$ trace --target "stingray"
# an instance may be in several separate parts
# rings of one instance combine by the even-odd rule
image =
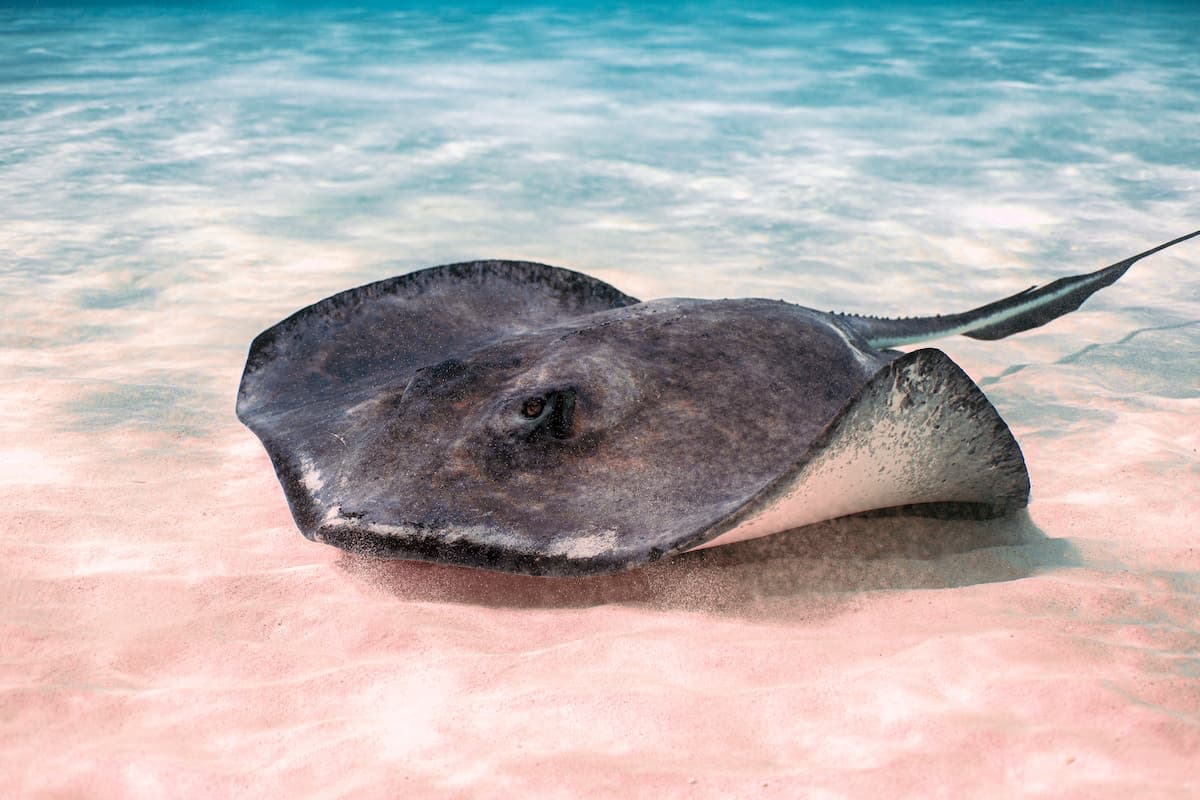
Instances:
[[[487,260],[433,267],[343,291],[296,312],[258,335],[250,347],[237,402],[237,416],[262,440],[297,525],[306,537],[358,553],[538,575],[576,576],[619,571],[693,549],[780,532],[823,520],[885,509],[987,518],[1010,514],[1028,505],[1030,484],[1021,450],[1001,416],[970,377],[939,349],[893,349],[954,333],[991,341],[1042,325],[1079,307],[1092,293],[1118,280],[1137,260],[1200,234],[1196,231],[1095,272],[1059,279],[964,313],[896,319],[819,311],[774,299],[637,299],[582,273],[530,262]]]

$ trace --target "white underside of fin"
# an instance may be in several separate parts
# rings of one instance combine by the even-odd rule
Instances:
[[[929,487],[923,492],[914,487],[915,453],[906,445],[911,437],[899,424],[891,423],[880,426],[866,446],[834,446],[825,450],[803,468],[792,489],[756,515],[724,534],[702,545],[708,547],[755,538],[842,516],[917,502],[936,502],[943,493],[938,486]]]
[[[765,507],[727,531],[693,550],[755,538],[850,514],[911,504],[954,502],[1012,506],[1024,505],[1028,492],[1028,478],[1017,445],[996,412],[972,381],[939,350],[922,350],[904,357],[878,374],[832,425],[825,444],[773,489],[774,498]]]

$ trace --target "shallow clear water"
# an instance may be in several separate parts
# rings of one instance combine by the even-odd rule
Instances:
[[[890,520],[827,526],[611,578],[565,583],[350,558],[299,537],[259,443],[232,417],[234,394],[249,339],[294,309],[348,286],[434,264],[484,257],[523,258],[584,270],[639,296],[762,296],[864,313],[915,314],[962,310],[1061,275],[1094,269],[1200,226],[1200,14],[1191,3],[1072,8],[900,3],[882,11],[845,6],[691,4],[645,7],[480,5],[433,12],[421,8],[48,6],[0,10],[0,498],[10,510],[1,530],[0,770],[22,795],[162,796],[166,793],[486,796],[654,793],[658,796],[932,793],[1174,796],[1197,789],[1193,763],[1200,751],[1200,499],[1200,245],[1191,242],[1145,261],[1074,315],[1008,341],[938,343],[984,387],[1023,444],[1035,492],[1027,519],[988,524]]]

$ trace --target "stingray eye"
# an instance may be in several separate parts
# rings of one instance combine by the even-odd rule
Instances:
[[[526,436],[534,437],[530,440],[539,440],[547,434],[556,439],[567,439],[573,435],[576,394],[574,390],[568,388],[550,391],[544,395],[527,398],[520,406],[520,416],[533,424],[523,426]]]
[[[541,415],[545,407],[545,399],[540,397],[526,399],[522,406],[522,414],[525,418],[532,419],[536,418]]]

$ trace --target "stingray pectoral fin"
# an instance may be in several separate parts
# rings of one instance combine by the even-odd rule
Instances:
[[[1003,420],[975,383],[947,356],[937,349],[923,349],[904,355],[880,370],[823,431],[796,465],[717,527],[718,535],[701,545],[705,547],[758,537],[823,520],[880,509],[933,504],[979,516],[1000,516],[1028,505],[1029,479],[1019,446]]]
[[[885,348],[915,343],[945,336],[959,334],[978,339],[994,340],[1043,325],[1076,309],[1095,292],[1116,282],[1136,261],[1199,235],[1200,231],[1195,231],[1094,272],[1061,278],[1041,287],[1032,287],[1011,296],[966,312],[956,314],[898,319],[879,318],[847,314],[837,316],[865,337],[872,347]]]

